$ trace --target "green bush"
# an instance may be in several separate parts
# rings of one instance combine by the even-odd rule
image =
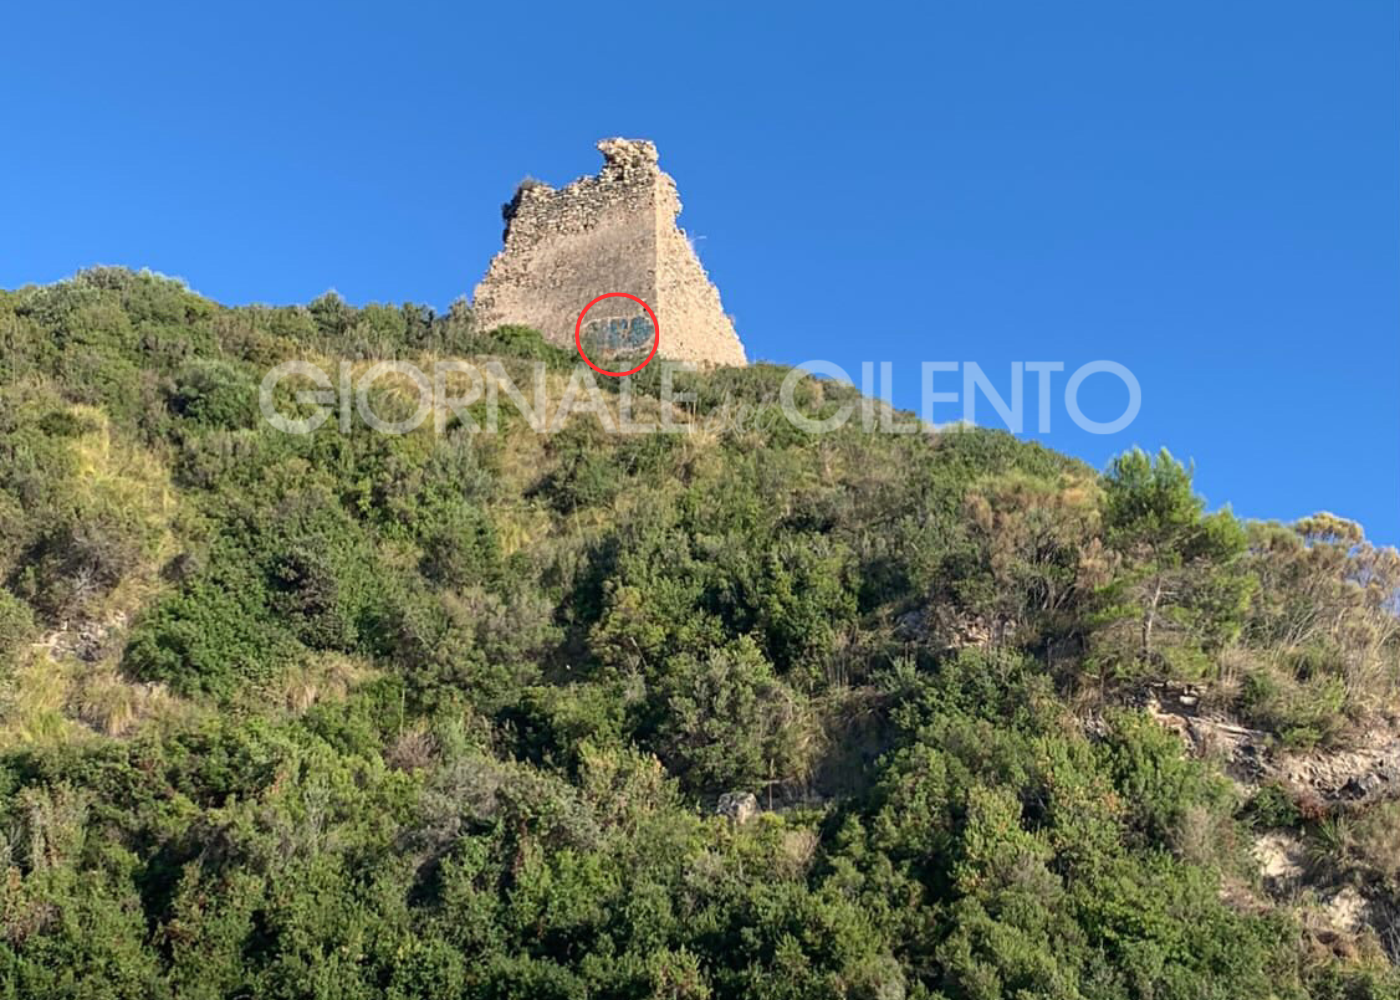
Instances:
[[[32,610],[29,605],[4,588],[0,588],[0,664],[13,662],[26,643],[31,641],[34,631],[34,618]]]
[[[257,385],[245,370],[225,362],[201,359],[187,364],[176,373],[169,397],[170,408],[177,416],[202,428],[238,429],[252,426],[257,416]]]

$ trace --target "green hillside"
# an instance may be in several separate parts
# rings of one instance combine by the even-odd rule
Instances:
[[[1285,760],[1342,761],[1391,730],[1400,655],[1400,556],[1365,544],[1356,525],[1324,514],[1292,526],[1209,513],[1172,456],[1127,452],[1103,472],[998,431],[804,433],[780,414],[778,366],[677,376],[692,402],[663,405],[658,365],[632,378],[635,411],[690,425],[690,433],[611,434],[589,415],[543,435],[506,404],[497,431],[473,430],[462,417],[397,436],[332,419],[307,436],[278,432],[259,416],[258,385],[270,367],[294,358],[361,373],[378,359],[494,361],[520,387],[542,361],[557,399],[578,360],[525,330],[477,331],[468,308],[350,307],[331,294],[301,308],[223,307],[159,276],[99,268],[55,285],[0,293],[0,971],[0,997],[927,998],[1400,998],[1400,810],[1381,787],[1339,797],[1281,778]],[[1192,712],[1246,732],[1271,763],[1261,778],[1227,776],[1225,751],[1198,751],[1144,709],[1158,691],[1184,692]],[[1254,846],[1267,835],[1298,844],[1306,863],[1289,887],[1261,872]],[[857,400],[854,389],[804,380],[799,395],[813,414]],[[1326,903],[1343,887],[1367,902],[1366,920],[1338,927]],[[412,412],[405,386],[383,379],[371,398],[380,413]],[[745,822],[715,812],[746,793],[758,808]]]

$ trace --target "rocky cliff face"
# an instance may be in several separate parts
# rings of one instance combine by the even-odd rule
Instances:
[[[1354,746],[1345,749],[1290,752],[1278,746],[1265,732],[1248,728],[1220,714],[1200,711],[1201,692],[1191,686],[1156,684],[1145,691],[1142,705],[1162,725],[1178,733],[1191,751],[1197,755],[1218,754],[1227,773],[1242,786],[1253,788],[1274,781],[1300,800],[1313,802],[1319,811],[1342,812],[1400,796],[1400,733],[1390,725],[1378,725],[1362,735]]]
[[[744,365],[743,348],[713,286],[676,220],[681,206],[674,181],[659,168],[656,146],[649,141],[614,138],[597,143],[605,162],[599,175],[582,178],[560,189],[533,182],[523,184],[505,207],[504,245],[474,293],[474,308],[484,329],[509,323],[536,327],[549,341],[572,347],[578,314],[597,296],[613,291],[637,296],[650,306],[660,327],[659,356],[711,365]],[[583,332],[590,356],[650,349],[653,329],[643,310],[627,299],[608,299],[588,311]]]

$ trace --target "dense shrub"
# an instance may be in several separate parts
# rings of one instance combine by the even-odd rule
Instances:
[[[544,436],[508,414],[494,434],[461,421],[394,437],[330,420],[311,435],[279,434],[259,418],[255,392],[267,368],[289,358],[423,361],[461,353],[526,385],[536,360],[561,389],[574,354],[522,328],[477,329],[469,307],[352,306],[331,292],[304,307],[222,309],[169,278],[101,268],[49,287],[0,293],[0,656],[8,683],[0,714],[27,697],[46,726],[11,725],[0,758],[0,996],[1158,998],[1396,996],[1396,979],[1364,950],[1309,951],[1290,911],[1249,894],[1248,828],[1290,827],[1373,894],[1396,893],[1394,809],[1332,820],[1269,788],[1242,806],[1214,764],[1188,758],[1176,736],[1126,708],[1150,680],[1194,681],[1221,707],[1292,747],[1339,745],[1394,704],[1400,559],[1329,514],[1284,527],[1207,511],[1181,462],[1131,451],[1102,474],[1039,446],[981,429],[890,436],[866,430],[855,388],[804,378],[796,399],[814,417],[856,404],[856,417],[839,433],[812,435],[781,417],[779,366],[675,374],[694,434],[605,434],[591,415]],[[123,738],[91,732],[95,690],[127,707]],[[760,813],[746,822],[710,815],[722,794],[755,795]],[[655,408],[662,377],[654,365],[629,380],[640,409]],[[372,401],[384,414],[412,403],[386,381]],[[58,662],[23,657],[42,626]]]

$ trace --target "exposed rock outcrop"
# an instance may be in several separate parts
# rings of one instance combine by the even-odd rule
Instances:
[[[716,814],[727,817],[736,824],[741,824],[745,823],[758,813],[758,801],[754,794],[746,792],[729,792],[720,796],[716,806]]]
[[[1400,733],[1385,725],[1369,730],[1354,748],[1292,752],[1276,747],[1267,733],[1246,727],[1221,716],[1201,711],[1200,692],[1189,686],[1155,685],[1145,693],[1145,707],[1160,723],[1178,732],[1195,754],[1220,753],[1228,773],[1239,782],[1252,786],[1275,780],[1300,797],[1311,798],[1328,808],[1348,808],[1400,796]]]

